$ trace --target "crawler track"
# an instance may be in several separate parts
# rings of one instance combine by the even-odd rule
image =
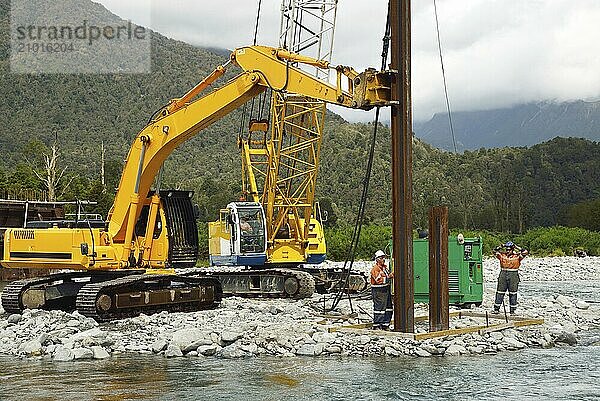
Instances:
[[[354,270],[350,272],[346,286],[346,278],[347,272],[340,268],[332,267],[324,267],[318,266],[314,267],[309,265],[310,266],[303,266],[301,271],[305,271],[311,274],[314,278],[316,285],[316,291],[321,294],[339,291],[340,287],[346,287],[344,291],[351,293],[357,293],[367,289],[368,279],[367,274],[363,272]]]
[[[220,282],[212,277],[194,277],[175,275],[144,274],[137,276],[128,276],[104,282],[87,284],[79,291],[76,302],[77,310],[85,316],[91,317],[98,321],[109,321],[138,315],[142,313],[150,314],[162,311],[177,312],[189,312],[214,308],[220,304],[222,294]]]
[[[114,320],[138,315],[142,313],[149,314],[166,310],[172,312],[184,311],[188,312],[213,308],[219,305],[222,297],[221,284],[216,278],[203,276],[190,277],[175,275],[141,274],[143,272],[108,272],[104,274],[84,272],[56,273],[48,276],[15,281],[6,286],[1,297],[3,307],[7,313],[20,313],[27,308],[57,309],[70,311],[75,309],[82,314],[100,321]]]
[[[197,269],[182,274],[186,276],[206,275],[207,274],[216,277],[221,283],[224,296],[237,296],[253,298],[267,297],[272,298],[288,298],[301,299],[311,297],[315,290],[315,281],[311,274],[299,270],[282,268],[258,269],[251,269],[243,267],[214,267],[208,268]]]

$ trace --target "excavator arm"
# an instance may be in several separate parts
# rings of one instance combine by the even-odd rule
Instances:
[[[230,60],[226,65],[218,67],[213,73],[180,99],[174,100],[160,112],[138,135],[128,154],[113,206],[109,215],[108,241],[123,245],[121,260],[127,260],[131,245],[135,223],[140,215],[140,197],[146,197],[162,164],[175,148],[227,114],[267,89],[293,93],[351,108],[369,109],[375,106],[382,106],[390,103],[390,73],[368,70],[359,74],[349,67],[335,67],[338,77],[336,86],[321,80],[292,65],[297,62],[316,65],[319,61],[278,49],[260,46],[238,48],[232,52]],[[192,99],[224,73],[228,63],[233,63],[242,69],[242,73],[220,88],[194,101]],[[342,75],[348,78],[347,89],[342,88]]]

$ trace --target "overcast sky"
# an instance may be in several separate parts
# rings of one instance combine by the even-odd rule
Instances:
[[[442,45],[451,107],[454,111],[487,109],[540,100],[600,100],[600,0],[437,0]],[[117,15],[153,29],[166,36],[196,45],[229,48],[252,44],[258,0],[97,0]],[[388,0],[339,0],[333,59],[334,64],[353,65],[357,70],[380,66],[381,44]],[[442,77],[436,38],[433,0],[413,0],[412,21],[412,86],[414,119],[429,119],[434,113],[445,111]],[[281,0],[263,0],[258,37],[259,44],[277,45],[280,20]],[[370,120],[371,113],[342,113],[349,120]]]

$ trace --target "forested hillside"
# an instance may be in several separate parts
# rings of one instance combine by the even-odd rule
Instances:
[[[44,185],[34,173],[40,171],[55,137],[62,155],[58,159],[58,169],[66,168],[65,175],[57,185],[60,199],[90,199],[99,201],[98,211],[105,215],[113,196],[124,158],[132,140],[153,112],[172,98],[182,94],[225,60],[223,55],[166,38],[156,33],[152,35],[152,74],[28,75],[11,74],[8,63],[8,0],[0,0],[0,92],[3,98],[0,107],[3,119],[0,137],[0,195],[26,189],[45,190]],[[479,228],[518,232],[529,227],[560,224],[590,225],[593,220],[582,215],[581,210],[597,210],[600,194],[600,144],[588,140],[558,138],[529,148],[511,148],[471,151],[455,154],[439,150],[418,140],[414,141],[414,201],[415,225],[426,226],[427,207],[440,204],[450,205],[452,227]],[[241,111],[235,111],[183,145],[166,162],[162,187],[194,189],[204,222],[213,219],[228,202],[239,198],[241,187],[240,161],[236,141],[240,126]],[[322,149],[317,195],[329,216],[328,225],[353,224],[363,183],[368,147],[373,128],[373,124],[352,124],[329,112]],[[391,204],[390,157],[390,134],[386,127],[380,125],[366,218],[368,223],[389,224]],[[103,142],[105,148],[106,192],[100,184],[101,150]],[[78,0],[79,7],[89,6],[107,14],[106,18],[117,18],[99,5],[83,0]]]

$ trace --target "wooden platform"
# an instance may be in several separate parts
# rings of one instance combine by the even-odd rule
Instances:
[[[539,325],[544,323],[544,319],[539,319],[516,316],[511,316],[497,315],[468,311],[454,311],[449,314],[451,318],[456,317],[460,318],[465,317],[487,318],[490,323],[488,324],[465,327],[425,333],[408,333],[378,330],[373,330],[369,333],[386,336],[406,338],[419,341],[431,338],[436,338],[455,335],[460,335],[470,333],[477,333],[481,335],[491,332],[503,330],[509,328],[514,328],[526,326]],[[329,328],[329,332],[337,332],[365,334],[365,329],[372,329],[372,323],[363,323],[361,324],[348,325]],[[415,318],[415,322],[424,321],[428,321],[429,316],[419,316]]]

